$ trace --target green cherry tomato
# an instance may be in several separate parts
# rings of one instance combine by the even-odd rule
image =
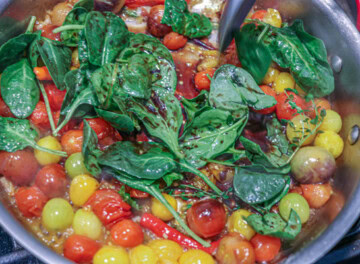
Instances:
[[[59,231],[63,230],[67,228],[72,225],[74,214],[73,209],[69,202],[64,199],[60,198],[54,198],[47,202],[43,209],[42,216],[42,222],[46,229],[50,231]]]
[[[305,198],[299,194],[295,193],[292,193],[288,194],[282,198],[279,204],[279,210],[280,214],[283,219],[288,220],[292,209],[299,215],[302,224],[306,223],[309,218],[310,211],[309,206]]]
[[[73,153],[73,154],[69,156],[65,163],[65,167],[66,171],[69,176],[69,177],[73,178],[79,175],[84,174],[89,174],[89,173],[85,166],[84,162],[84,158],[81,152],[76,152],[78,153]]]

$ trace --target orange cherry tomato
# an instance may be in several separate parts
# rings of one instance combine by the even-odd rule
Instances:
[[[177,50],[184,47],[186,44],[188,40],[186,37],[175,32],[168,33],[170,34],[165,35],[163,42],[166,47],[171,50]]]
[[[267,10],[259,10],[255,12],[251,17],[251,19],[254,19],[263,20],[266,14],[267,14]]]
[[[83,131],[81,130],[69,130],[71,131],[67,131],[62,137],[61,140],[61,144],[64,150],[65,151],[66,151],[68,155],[70,155],[77,152],[81,152],[82,151],[83,137]]]
[[[115,224],[111,229],[111,237],[113,242],[118,245],[124,247],[134,247],[139,245],[143,243],[144,235],[142,229],[139,224],[136,223],[131,220],[127,219],[125,219]]]
[[[309,104],[308,108],[309,110],[307,115],[312,118],[315,118],[317,114],[320,114],[323,109],[325,110],[329,110],[331,109],[331,105],[329,101],[323,98],[318,98],[314,100],[314,103],[313,102],[309,102],[308,104]],[[315,104],[316,109],[314,109],[314,104]]]
[[[263,261],[267,262],[272,260],[276,257],[280,250],[281,246],[281,241],[279,238],[261,235],[262,234],[256,234],[250,241],[254,248],[255,252],[255,258],[257,262],[263,262]]]
[[[35,186],[31,186],[33,187],[21,187],[16,191],[15,196],[16,203],[19,209],[23,216],[28,218],[41,216],[42,210],[48,200],[46,196],[42,193],[40,189]]]
[[[63,252],[65,257],[76,263],[89,263],[92,261],[93,257],[96,253],[101,247],[101,245],[94,240],[89,238],[85,236],[74,234],[67,238],[67,239],[64,244]]]
[[[12,153],[4,151],[0,152],[0,175],[3,175],[14,184],[20,186],[29,185],[34,179],[39,167],[38,163],[33,153],[29,151],[25,150],[20,150]]]
[[[61,109],[62,104],[66,94],[66,90],[61,91],[57,88],[55,84],[51,82],[48,82],[44,84],[44,86],[49,102],[50,106],[53,111],[57,111]]]
[[[49,130],[50,128],[50,123],[47,112],[45,103],[43,101],[39,101],[36,106],[33,112],[30,116],[29,119],[35,126],[42,130]]]
[[[264,85],[260,85],[261,90],[267,95],[269,95],[275,98],[276,100],[277,95],[276,91],[272,88],[270,86]],[[276,109],[276,105],[273,106],[265,109],[259,110],[255,110],[255,112],[262,114],[268,114],[273,113]]]
[[[197,73],[195,76],[195,87],[200,90],[210,90],[211,81],[209,78],[210,75],[211,79],[214,75],[216,70],[214,69],[208,69]]]
[[[276,113],[279,120],[285,119],[286,120],[291,120],[294,116],[298,115],[297,110],[293,108],[292,107],[289,103],[289,102],[293,102],[299,107],[303,110],[307,108],[307,104],[304,99],[297,95],[293,92],[287,92],[287,91],[282,93],[277,96],[277,100]]]
[[[52,78],[46,66],[42,66],[44,67],[35,67],[33,70],[34,74],[35,74],[37,79],[41,81],[52,81]]]
[[[304,198],[306,199],[309,204],[310,208],[319,208],[326,204],[327,202],[330,198],[332,194],[332,189],[331,185],[329,183],[325,184],[305,184],[301,185],[301,186],[303,193]]]
[[[84,206],[91,206],[92,210],[95,214],[106,227],[110,228],[120,221],[131,217],[131,206],[124,202],[119,194],[113,190],[107,189],[102,189],[96,191],[89,199]]]
[[[57,26],[53,25],[45,25],[42,29],[41,36],[57,41],[60,41],[60,33],[53,33],[53,30],[57,28]]]
[[[49,198],[61,197],[65,194],[67,185],[66,175],[65,170],[61,165],[57,164],[51,164],[42,168],[37,174],[35,180],[35,185]]]
[[[109,122],[108,122],[101,118],[92,118],[90,119],[86,119],[86,120],[91,128],[92,128],[97,135],[98,136],[98,140],[101,140],[105,138],[114,134],[114,129]],[[80,125],[79,129],[82,130],[83,130],[83,121]]]

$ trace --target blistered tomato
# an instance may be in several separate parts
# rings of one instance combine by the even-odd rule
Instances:
[[[143,232],[139,224],[138,224],[133,221],[128,219],[124,219],[116,224],[111,228],[111,237],[113,242],[118,245],[124,247],[134,247],[139,245],[143,242],[144,236]]]
[[[88,263],[92,261],[93,257],[100,248],[100,244],[93,240],[85,236],[78,235],[74,234],[75,235],[71,235],[66,241],[65,240],[63,252],[65,257],[77,263]]]
[[[41,216],[42,211],[47,201],[47,198],[37,187],[33,186],[31,187],[22,187],[17,190],[15,194],[15,197],[16,203],[20,211],[23,215],[25,217],[37,217]]]
[[[81,130],[70,130],[63,135],[61,139],[61,144],[64,150],[65,151],[66,151],[68,155],[70,155],[77,152],[81,152],[82,151],[83,137],[83,131]]]
[[[44,86],[49,102],[50,106],[53,111],[57,111],[61,109],[62,103],[66,94],[66,90],[61,91],[56,87],[54,83],[50,82],[46,83],[45,82]]]
[[[286,119],[284,120],[289,120],[293,118],[294,116],[298,115],[298,111],[295,106],[295,105],[301,109],[306,109],[307,105],[304,99],[292,92],[283,92],[277,96],[277,100],[276,113],[279,120]]]
[[[114,131],[114,129],[110,124],[110,123],[101,118],[93,118],[91,119],[86,119],[86,120],[91,128],[92,128],[97,135],[98,136],[98,140],[100,140],[104,139],[104,138],[112,135]],[[82,130],[83,130],[83,123],[81,123],[79,129]]]
[[[64,169],[61,165],[57,164],[51,164],[44,167],[37,173],[35,181],[36,186],[49,198],[62,197],[65,193],[67,185],[66,174]]]

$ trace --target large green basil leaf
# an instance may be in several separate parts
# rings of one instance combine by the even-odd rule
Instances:
[[[70,71],[71,62],[72,56],[72,51],[68,47],[64,46],[61,42],[55,41],[45,38],[41,38],[41,39],[37,41],[37,48],[43,61],[45,65],[48,69],[51,76],[54,82],[58,89],[63,90],[66,88],[65,82],[64,81],[66,73]]]
[[[269,173],[265,171],[263,167],[259,166],[249,166],[245,167],[238,167],[235,169],[235,173],[233,185],[234,187],[235,193],[240,199],[249,204],[260,204],[270,200],[279,194],[285,187],[286,181],[282,175],[278,174]]]
[[[90,62],[95,65],[101,66],[110,63],[114,62],[122,50],[128,46],[129,42],[129,33],[126,24],[121,18],[110,12],[101,13],[96,11],[88,12],[85,25],[85,34]]]
[[[258,39],[261,33],[262,32],[256,31],[255,32],[256,26],[255,24],[247,24],[242,27],[241,31],[240,31],[235,34],[235,38],[237,50],[238,57],[241,63],[242,67],[250,73],[258,84],[261,84],[269,68],[272,61],[272,58],[270,53],[261,40]],[[263,29],[267,31],[267,28]]]
[[[164,142],[177,157],[183,158],[183,154],[181,153],[178,141],[179,133],[182,124],[183,118],[180,103],[175,96],[171,92],[158,87],[153,87],[153,94],[150,100],[145,103],[139,100],[131,100],[129,111],[134,113],[144,125],[151,136],[155,137]]]
[[[27,147],[31,147],[35,149],[64,157],[67,156],[65,152],[47,149],[36,144],[35,140],[38,136],[38,134],[35,130],[31,128],[29,120],[25,119],[6,118],[0,116],[0,149],[9,152],[14,152],[18,150],[21,150]]]
[[[291,155],[293,152],[292,148],[291,148],[286,136],[284,132],[284,129],[278,119],[274,117],[274,118],[270,119],[266,124],[267,132],[267,137],[270,142],[279,149],[282,154],[287,155]]]
[[[212,79],[209,100],[212,106],[219,109],[231,112],[235,119],[241,118],[246,115],[248,111],[248,107],[251,107],[256,110],[259,110],[271,107],[277,103],[274,97],[265,94],[260,88],[250,74],[246,71],[233,65],[223,65],[216,71],[214,76]]]
[[[128,141],[121,141],[113,144],[98,158],[98,161],[101,166],[105,166],[127,174],[140,179],[145,179],[156,180],[161,178],[166,175],[175,171],[178,167],[177,163],[174,160],[174,156],[159,145],[155,144],[149,145],[133,143]]]
[[[166,24],[172,27],[173,31],[190,38],[200,38],[205,37],[211,34],[212,30],[212,25],[210,20],[206,16],[195,13],[189,12],[187,2],[184,0],[165,0],[165,9],[163,17],[161,23]]]
[[[86,19],[88,12],[88,10],[84,8],[80,7],[76,8],[74,8],[69,12],[64,21],[62,26],[79,25],[85,25]],[[62,43],[66,45],[71,47],[75,47],[78,46],[80,29],[71,29],[63,31],[62,31],[60,36],[61,36]]]
[[[35,75],[27,60],[23,59],[18,62],[6,68],[2,75],[1,80],[1,95],[4,101],[9,107],[11,111],[16,117],[21,118],[25,118],[30,116],[39,100],[40,94]]]
[[[328,95],[333,92],[335,84],[332,70],[328,62],[326,49],[324,43],[319,39],[312,36],[305,31],[301,20],[295,20],[292,26],[288,27],[284,27],[280,29],[272,27],[269,33],[269,37],[264,39],[266,45],[267,44],[272,56],[272,58],[280,67],[289,69],[296,82],[304,91],[313,95],[316,97],[322,97]]]
[[[7,67],[17,62],[22,58],[24,57],[24,54],[27,49],[32,42],[38,37],[38,33],[26,33],[18,36],[9,40],[0,47],[0,73],[2,73],[6,67]]]
[[[109,111],[104,110],[97,108],[95,110],[97,114],[105,120],[109,122],[113,127],[123,132],[129,132],[127,133],[133,132],[135,128],[133,120],[127,115]]]
[[[274,172],[282,174],[287,174],[290,172],[289,155],[283,155],[280,151],[277,146],[272,146],[272,151],[268,153],[264,153],[261,148],[258,144],[244,137],[240,137],[240,141],[244,147],[246,151],[246,155],[251,162],[255,165],[260,165],[264,167],[268,172]]]
[[[120,61],[126,61],[130,58],[136,54],[144,54],[152,55],[156,59],[155,63],[153,60],[149,60],[150,67],[150,71],[152,75],[152,81],[154,86],[161,87],[174,93],[176,89],[177,83],[177,77],[175,69],[175,65],[171,54],[167,48],[156,38],[143,34],[135,34],[131,35],[129,47],[124,50],[119,58]]]
[[[233,146],[236,140],[241,133],[246,124],[247,118],[246,117],[234,123],[231,113],[217,109],[209,109],[211,110],[205,111],[198,116],[194,118],[193,122],[184,136],[183,141],[180,146],[185,154],[185,159],[192,165],[199,168],[207,164],[207,159],[212,159],[226,151],[229,147]]]
[[[86,120],[84,120],[83,137],[83,141],[82,152],[84,159],[84,163],[86,168],[91,174],[92,175],[96,177],[100,175],[101,171],[101,169],[98,163],[98,157],[99,157],[104,153],[98,149],[97,146],[98,140],[97,136],[95,132],[90,126]]]
[[[292,208],[288,222],[286,222],[277,214],[273,213],[269,213],[263,216],[257,215],[258,214],[253,214],[246,218],[247,223],[258,233],[265,235],[282,238],[282,239],[291,240],[295,239],[301,230],[301,226],[302,227],[300,218],[296,212]]]

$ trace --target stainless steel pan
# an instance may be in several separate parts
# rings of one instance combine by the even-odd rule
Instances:
[[[338,201],[332,200],[318,212],[312,223],[305,226],[297,240],[286,246],[285,254],[281,260],[282,263],[301,264],[313,263],[327,252],[342,238],[359,216],[360,212],[360,143],[356,136],[358,131],[356,125],[360,126],[360,36],[352,21],[339,5],[334,0],[258,0],[256,4],[263,8],[272,7],[278,8],[283,15],[289,18],[300,18],[304,20],[307,30],[324,40],[329,54],[329,58],[335,72],[336,80],[336,91],[333,97],[336,109],[343,115],[344,127],[341,133],[345,140],[344,154],[338,163],[339,167],[334,178],[334,187],[344,195],[344,206],[336,217],[337,210],[342,207]],[[52,8],[59,0],[0,0],[0,44],[21,31],[30,15],[42,16],[44,10]],[[70,263],[49,249],[40,242],[19,223],[10,204],[6,198],[4,190],[0,186],[0,224],[19,242],[27,249],[47,264]]]

